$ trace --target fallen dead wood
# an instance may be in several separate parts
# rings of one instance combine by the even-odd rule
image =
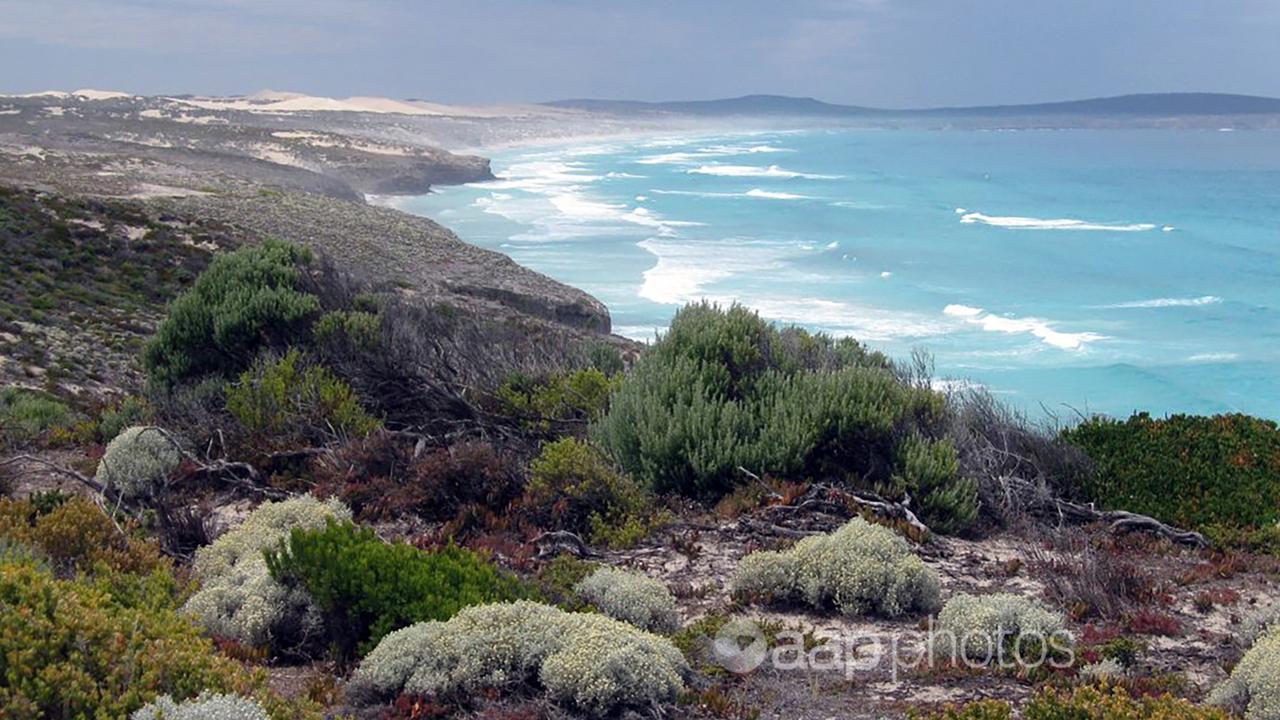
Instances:
[[[1056,522],[1060,525],[1072,524],[1081,525],[1098,523],[1106,526],[1109,532],[1120,534],[1124,533],[1139,532],[1162,538],[1179,545],[1201,549],[1209,547],[1211,543],[1200,533],[1173,527],[1149,516],[1125,511],[1103,511],[1086,504],[1076,503],[1050,496],[1025,479],[1005,477],[999,480],[1004,487],[1006,496],[1020,500],[1020,509],[1038,519]]]
[[[910,501],[909,497],[902,502],[889,501],[872,492],[846,489],[827,484],[815,484],[792,505],[774,505],[764,508],[765,513],[795,516],[816,514],[832,516],[842,521],[850,519],[862,510],[867,510],[879,517],[904,523],[912,529],[914,535],[920,538],[927,538],[933,533],[914,513],[908,506]],[[791,529],[770,523],[750,521],[753,530],[789,537],[803,537],[817,533]]]
[[[560,554],[571,554],[578,558],[593,557],[597,555],[578,534],[567,531],[548,531],[540,534],[531,541],[538,549],[537,555],[539,558],[546,557],[553,557]]]

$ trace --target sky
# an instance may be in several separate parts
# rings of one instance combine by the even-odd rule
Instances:
[[[1208,91],[1280,96],[1280,0],[574,0],[0,0],[0,93],[95,88],[150,94],[245,94],[268,88],[331,96],[372,95],[462,103],[524,102],[583,97],[645,100],[702,99],[764,93],[819,97],[827,101],[883,107],[916,107],[1035,102],[1143,92]]]

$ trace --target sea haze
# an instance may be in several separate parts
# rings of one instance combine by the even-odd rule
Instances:
[[[941,378],[986,385],[1003,399],[1032,413],[1235,412],[1280,416],[1280,133],[1175,130],[876,131],[826,130],[669,136],[507,151],[492,158],[499,180],[396,201],[400,208],[436,218],[470,242],[502,251],[526,265],[590,292],[610,306],[616,333],[651,340],[682,304],[703,298],[747,304],[772,319],[857,338],[900,358],[916,347],[932,352]]]

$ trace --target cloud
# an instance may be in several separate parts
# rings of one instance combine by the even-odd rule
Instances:
[[[105,2],[101,0],[0,0],[0,38],[85,49],[224,54],[249,52],[271,54],[320,51],[370,42],[386,24],[378,4],[350,0],[286,0],[268,3],[249,0],[185,0]]]

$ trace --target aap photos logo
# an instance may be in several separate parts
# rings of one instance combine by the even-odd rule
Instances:
[[[716,661],[723,667],[733,673],[747,673],[753,671],[762,664],[769,654],[768,644],[760,627],[754,622],[744,619],[735,619],[727,622],[716,636],[713,643],[713,651]]]

